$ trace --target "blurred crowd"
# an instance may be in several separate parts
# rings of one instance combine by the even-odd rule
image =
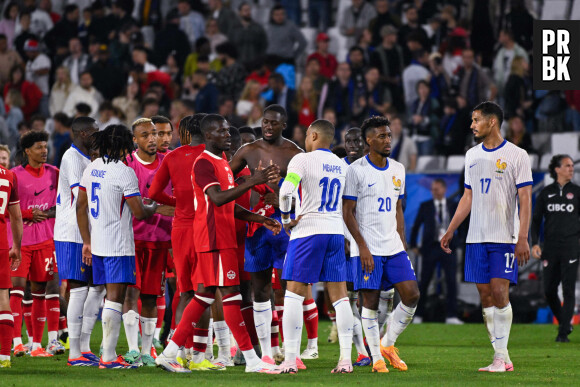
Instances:
[[[509,140],[532,153],[531,132],[580,130],[580,91],[561,93],[531,89],[532,24],[535,17],[526,0],[373,0],[310,0],[306,1],[236,0],[78,0],[25,0],[4,2],[0,24],[0,80],[3,101],[0,105],[0,141],[12,151],[12,163],[18,163],[18,138],[28,130],[47,130],[51,136],[49,161],[58,166],[61,156],[70,144],[70,123],[73,117],[87,115],[96,118],[101,129],[115,123],[131,124],[137,118],[164,114],[177,126],[181,118],[196,112],[220,113],[234,126],[260,127],[264,107],[275,102],[285,107],[290,115],[284,135],[303,146],[305,130],[316,118],[325,118],[336,124],[336,145],[342,144],[345,129],[359,125],[369,115],[386,115],[390,119],[395,142],[392,156],[413,171],[418,155],[461,155],[471,143],[471,108],[484,100],[495,100],[505,109],[506,119],[502,129]],[[171,146],[178,146],[177,132]]]

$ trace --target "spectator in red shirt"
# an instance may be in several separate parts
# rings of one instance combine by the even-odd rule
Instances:
[[[37,112],[43,94],[36,84],[29,82],[24,79],[24,70],[19,64],[12,67],[9,81],[5,84],[3,92],[4,99],[5,99],[10,89],[16,89],[21,93],[24,100],[24,104],[21,109],[26,120],[30,119],[33,113]]]
[[[328,52],[330,37],[325,33],[322,32],[318,34],[316,39],[317,51],[307,57],[308,62],[311,58],[316,58],[320,65],[320,74],[326,78],[330,79],[334,76],[338,63],[336,57]]]

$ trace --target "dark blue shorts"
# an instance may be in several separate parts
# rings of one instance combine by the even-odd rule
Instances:
[[[329,282],[342,282],[346,280],[345,266],[344,237],[342,234],[318,234],[312,236],[291,240],[288,246],[288,251],[284,263],[282,279],[304,283]]]
[[[273,235],[273,232],[262,226],[256,230],[253,236],[246,239],[245,252],[245,257],[244,270],[248,272],[259,272],[273,267],[277,269],[282,269],[284,264],[284,259],[288,247],[289,237],[283,230],[277,235]],[[281,222],[280,213],[276,212],[271,218]]]
[[[79,243],[54,241],[55,251],[59,273],[59,280],[73,280],[86,283],[89,283],[92,278],[92,267],[85,265],[82,261],[82,244]]]
[[[515,244],[485,243],[471,243],[466,245],[465,262],[465,281],[477,283],[490,283],[491,278],[500,278],[509,280],[510,283],[517,284],[518,272],[518,265],[515,256]]]
[[[358,261],[356,260],[352,257],[346,257],[345,274],[346,272],[346,282],[349,282],[354,283],[355,281],[356,273],[357,273],[355,265]]]
[[[98,256],[93,254],[93,283],[96,285],[100,285],[116,283],[122,283],[134,285],[136,282],[136,263],[135,256],[107,257]]]
[[[374,260],[374,269],[371,274],[363,271],[360,256],[352,257],[355,273],[354,289],[387,290],[393,288],[395,284],[406,281],[416,281],[416,276],[411,262],[406,252],[403,251],[391,256],[373,256]]]

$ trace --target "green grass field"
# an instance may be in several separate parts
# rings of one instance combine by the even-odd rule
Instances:
[[[234,367],[222,372],[200,372],[188,374],[171,374],[156,368],[129,370],[102,370],[82,367],[74,368],[66,366],[66,355],[43,359],[33,359],[29,357],[14,359],[10,369],[0,369],[0,386],[33,386],[38,387],[61,386],[194,386],[200,385],[223,386],[242,386],[247,385],[276,386],[299,383],[313,386],[334,384],[368,386],[378,383],[389,383],[438,386],[461,385],[544,385],[548,384],[572,386],[579,382],[580,352],[580,333],[570,335],[572,342],[567,344],[555,343],[556,327],[551,325],[513,325],[510,339],[510,354],[515,366],[514,372],[500,374],[478,373],[477,368],[490,364],[493,354],[483,324],[468,324],[461,326],[449,326],[441,324],[410,325],[397,342],[401,357],[408,365],[409,371],[400,372],[389,367],[391,372],[385,375],[371,374],[371,367],[355,368],[355,373],[348,375],[331,375],[330,371],[336,364],[339,345],[326,343],[330,323],[325,321],[320,324],[320,359],[305,362],[308,369],[295,375],[278,375],[244,374],[244,367]],[[101,336],[100,324],[96,324],[92,349],[98,349]],[[119,349],[123,354],[126,350],[124,337],[122,332]]]

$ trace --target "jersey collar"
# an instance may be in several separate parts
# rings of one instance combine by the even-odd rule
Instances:
[[[85,158],[90,160],[90,157],[85,154],[78,148],[73,144],[70,146],[73,148],[84,157],[85,157]]]
[[[386,159],[386,163],[385,167],[379,167],[372,163],[372,162],[367,154],[365,157],[370,165],[376,169],[380,171],[384,171],[388,169],[389,167],[389,163],[388,158]]]
[[[329,149],[325,148],[319,148],[315,150],[328,152],[332,153],[333,152]]]
[[[497,150],[503,147],[507,142],[507,141],[505,138],[504,140],[500,145],[495,148],[489,149],[484,146],[482,142],[482,149],[487,152],[492,152]]]

